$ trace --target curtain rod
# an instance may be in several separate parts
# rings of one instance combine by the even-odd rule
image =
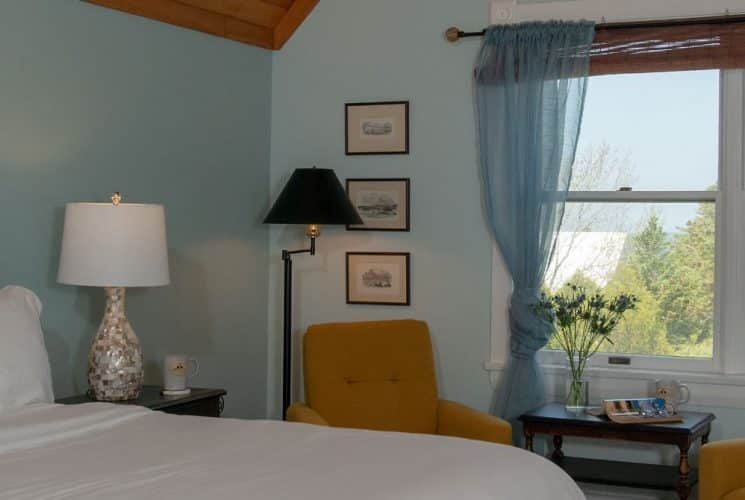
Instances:
[[[628,21],[596,24],[596,30],[604,31],[621,29],[640,28],[654,28],[700,24],[721,24],[739,22],[745,21],[745,14],[730,15],[728,14],[721,16],[697,17],[657,20],[635,21]],[[454,43],[463,38],[468,38],[481,37],[485,35],[486,29],[474,32],[465,32],[456,27],[449,27],[445,33],[445,38],[449,41]]]

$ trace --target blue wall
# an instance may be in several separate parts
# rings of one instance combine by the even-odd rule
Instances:
[[[392,0],[323,0],[282,51],[275,54],[273,68],[272,188],[275,195],[294,168],[313,165],[334,168],[340,177],[411,177],[412,225],[411,233],[347,232],[342,228],[326,228],[318,243],[318,256],[296,258],[296,324],[298,332],[314,322],[413,317],[428,321],[434,340],[441,394],[483,409],[488,407],[491,391],[488,373],[482,367],[489,355],[491,241],[482,213],[469,73],[480,43],[471,40],[453,46],[443,40],[443,31],[450,25],[480,29],[488,20],[488,0],[428,0],[424,2]],[[344,152],[344,102],[348,102],[411,99],[411,155],[400,156],[345,157]],[[411,251],[412,307],[350,306],[345,304],[345,251]],[[281,268],[275,258],[271,274],[269,408],[275,416],[278,411],[278,375],[281,320]],[[288,227],[272,230],[272,254],[276,256],[281,248],[302,245],[302,230]]]
[[[477,163],[470,73],[480,42],[471,40],[452,45],[442,39],[443,30],[452,25],[475,30],[489,22],[488,0],[430,0],[423,2],[392,0],[323,0],[285,48],[275,55],[273,64],[272,153],[271,185],[276,195],[294,168],[313,165],[335,168],[340,177],[412,177],[412,233],[347,232],[342,228],[327,228],[319,241],[318,256],[296,258],[295,313],[297,334],[314,322],[414,317],[428,321],[432,332],[441,395],[486,410],[494,389],[482,364],[489,359],[491,299],[491,241],[483,215]],[[344,102],[411,99],[411,155],[405,156],[345,157],[344,152]],[[408,251],[412,253],[412,306],[408,308],[345,305],[345,251],[366,251]],[[268,407],[273,416],[279,412],[279,358],[281,315],[281,267],[273,260],[270,287]],[[660,451],[655,447],[599,446],[571,439],[566,448],[584,455],[631,458],[653,462],[675,460],[674,449]],[[733,407],[689,408],[717,413],[712,439],[745,436],[745,409]],[[273,256],[282,248],[302,245],[302,230],[288,227],[272,231],[271,242]],[[502,285],[508,290],[511,286],[508,279]]]
[[[102,200],[115,189],[131,201],[163,203],[166,207],[172,284],[166,288],[130,291],[128,305],[130,319],[145,348],[148,381],[159,382],[160,358],[165,352],[184,352],[197,355],[203,367],[194,384],[228,388],[227,414],[257,418],[265,415],[266,369],[266,309],[268,232],[260,225],[260,216],[268,206],[271,80],[271,54],[264,50],[72,0],[3,0],[0,29],[0,286],[13,282],[37,291],[45,305],[43,321],[58,397],[85,390],[86,351],[102,314],[102,290],[57,285],[55,280],[64,204],[69,201]]]

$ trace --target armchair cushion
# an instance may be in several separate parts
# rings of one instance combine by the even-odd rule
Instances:
[[[398,320],[314,325],[309,328],[304,338],[304,369],[307,404],[321,415],[331,426],[420,433],[436,433],[437,391],[431,341],[426,323],[412,320]]]
[[[439,400],[437,426],[437,434],[511,445],[512,441],[512,434],[511,425],[506,421],[483,412],[478,411],[458,403],[446,400]]]
[[[312,409],[305,405],[300,403],[295,403],[290,406],[287,411],[287,421],[300,423],[304,423],[323,426],[328,426],[328,423],[322,416]]]
[[[701,500],[745,500],[745,476],[742,472],[742,465],[745,461],[745,439],[733,439],[735,440],[719,441],[707,444],[701,448],[699,460],[700,472],[700,478],[699,495]]]

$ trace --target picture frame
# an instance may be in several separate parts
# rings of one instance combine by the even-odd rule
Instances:
[[[363,224],[346,226],[347,231],[389,231],[410,232],[410,178],[347,178],[346,183],[347,194],[363,220]]]
[[[409,101],[387,101],[383,102],[369,102],[349,103],[345,104],[345,151],[347,156],[362,155],[384,155],[409,154],[410,135],[409,124]]]
[[[410,252],[347,252],[346,257],[346,304],[384,305],[409,306],[411,301],[410,270]]]

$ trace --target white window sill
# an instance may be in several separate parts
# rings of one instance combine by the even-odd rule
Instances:
[[[610,367],[588,367],[585,373],[590,380],[591,396],[592,402],[605,398],[642,397],[651,394],[654,389],[654,381],[660,379],[675,379],[687,384],[691,390],[691,406],[709,406],[738,408],[745,409],[745,375],[739,374],[708,373],[653,370],[634,368]],[[542,363],[549,395],[553,397],[560,396],[567,370],[566,365]],[[491,372],[493,381],[506,367],[506,363],[498,361],[488,361],[484,363],[485,370]]]

